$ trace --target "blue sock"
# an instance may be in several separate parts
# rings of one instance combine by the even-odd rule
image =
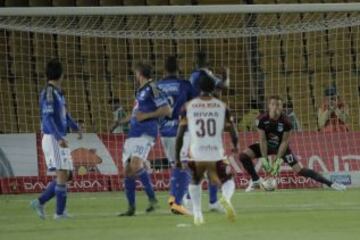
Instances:
[[[130,207],[134,207],[135,209],[135,197],[136,183],[135,178],[131,177],[125,177],[124,186],[125,184],[125,193]]]
[[[179,205],[181,205],[183,197],[187,192],[188,187],[190,180],[190,175],[188,171],[186,170],[179,170],[178,181],[177,180],[178,185],[177,192],[176,190],[175,197],[175,203]]]
[[[56,202],[56,213],[57,215],[61,215],[63,214],[66,207],[67,193],[67,189],[66,184],[58,184],[55,186]]]
[[[53,180],[53,181],[49,183],[47,187],[42,193],[38,199],[41,205],[45,204],[47,202],[52,199],[55,195],[55,192],[56,180]]]
[[[177,190],[178,186],[180,173],[180,169],[176,168],[174,168],[171,173],[170,186],[170,195],[175,197],[176,195]]]
[[[141,181],[145,191],[149,199],[153,199],[155,198],[155,194],[151,183],[150,177],[148,173],[145,169],[140,169],[142,170],[139,170],[137,174],[136,174],[140,181]]]
[[[209,184],[208,190],[209,192],[209,200],[210,204],[212,204],[216,202],[217,202],[217,193],[218,189],[217,185],[215,185]]]

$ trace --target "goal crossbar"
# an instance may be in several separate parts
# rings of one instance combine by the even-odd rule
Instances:
[[[171,15],[213,14],[236,13],[280,13],[319,12],[353,12],[360,11],[360,3],[347,3],[315,4],[309,3],[311,4],[271,4],[241,5],[222,5],[200,6],[194,6],[190,5],[186,6],[124,6],[102,7],[21,7],[12,7],[0,8],[0,16],[69,16],[74,15],[78,16],[97,15]]]

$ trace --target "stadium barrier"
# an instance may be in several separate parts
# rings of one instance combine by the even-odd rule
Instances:
[[[334,133],[303,132],[293,134],[290,146],[302,165],[320,172],[329,178],[353,187],[360,187],[360,151],[358,147],[360,136],[360,132]],[[112,191],[119,191],[123,189],[122,182],[122,165],[121,160],[122,146],[126,136],[119,134],[89,134],[84,134],[84,140],[76,140],[76,134],[71,134],[67,137],[71,147],[75,168],[74,179],[69,185],[70,191],[77,192]],[[1,134],[0,139],[0,193],[5,194],[30,193],[41,192],[53,177],[47,170],[41,148],[41,134]],[[162,163],[152,170],[153,183],[156,190],[167,190],[169,186],[169,172],[164,155],[158,139],[149,156],[149,161],[153,163],[158,162]],[[278,188],[307,188],[322,187],[312,180],[296,175],[288,166],[284,165],[281,174],[278,178]],[[243,188],[248,184],[249,176],[240,168],[237,172],[232,168],[236,176],[236,182],[237,188]],[[240,133],[240,145],[243,150],[256,139],[256,133]],[[231,146],[228,135],[224,136],[225,146]],[[265,177],[258,161],[255,168]],[[140,182],[137,188],[141,188]],[[226,149],[228,153],[230,149]]]

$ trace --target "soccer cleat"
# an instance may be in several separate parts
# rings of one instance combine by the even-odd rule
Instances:
[[[223,207],[219,202],[220,201],[218,201],[214,203],[210,203],[209,206],[209,210],[213,212],[225,213],[225,211]]]
[[[149,205],[147,209],[145,210],[147,214],[148,213],[155,211],[156,208],[158,208],[158,201],[155,197],[154,199],[150,199],[149,201]]]
[[[45,219],[45,215],[44,206],[40,204],[39,200],[38,199],[34,199],[36,200],[31,201],[30,205],[31,207],[37,214],[40,218],[40,219],[44,220]]]
[[[134,216],[135,214],[135,207],[133,207],[129,206],[128,210],[125,212],[118,214],[119,217]]]
[[[253,191],[258,188],[260,187],[262,180],[263,182],[262,178],[260,178],[256,181],[250,180],[249,185],[245,190],[245,192],[249,192]]]
[[[175,197],[174,196],[170,196],[168,199],[168,203],[170,207],[172,206],[175,201]]]
[[[204,224],[204,220],[203,216],[201,212],[197,212],[199,213],[194,213],[194,225],[199,226],[203,224]]]
[[[236,214],[234,209],[231,203],[227,201],[223,196],[219,201],[222,207],[225,211],[225,213],[229,221],[234,222],[236,217]]]
[[[179,205],[175,203],[173,203],[171,207],[171,212],[178,215],[192,215],[191,212],[182,205]]]
[[[346,190],[346,186],[342,184],[335,182],[331,185],[332,190],[333,189],[339,191],[344,191]]]

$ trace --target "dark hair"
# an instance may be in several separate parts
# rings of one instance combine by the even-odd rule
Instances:
[[[336,96],[337,94],[337,90],[335,86],[332,86],[328,87],[328,88],[324,90],[324,95],[328,97],[332,96]]]
[[[165,61],[165,65],[164,67],[167,73],[176,73],[178,69],[178,64],[176,56],[169,56]]]
[[[200,73],[199,83],[199,87],[202,92],[208,93],[212,93],[215,89],[215,82],[204,70],[201,75]]]
[[[112,105],[113,104],[120,104],[120,102],[119,98],[112,98],[114,99],[109,99],[108,102],[108,104]]]
[[[290,109],[288,108],[292,109],[293,108],[293,104],[292,101],[288,101],[284,103],[283,104],[284,109],[285,108],[287,108]]]
[[[278,95],[272,95],[268,97],[268,102],[270,102],[272,100],[278,100],[283,101],[283,99]]]
[[[46,73],[47,81],[52,80],[59,80],[61,77],[63,73],[63,68],[61,62],[57,59],[52,59],[47,63],[46,68]]]
[[[197,66],[201,68],[202,67],[207,67],[208,63],[207,65],[207,57],[205,52],[201,51],[199,52],[198,52],[196,57],[197,59],[196,58],[197,62]]]
[[[140,62],[141,63],[137,63],[135,67],[135,71],[137,71],[144,77],[148,79],[150,79],[152,76],[152,67],[148,64]]]

